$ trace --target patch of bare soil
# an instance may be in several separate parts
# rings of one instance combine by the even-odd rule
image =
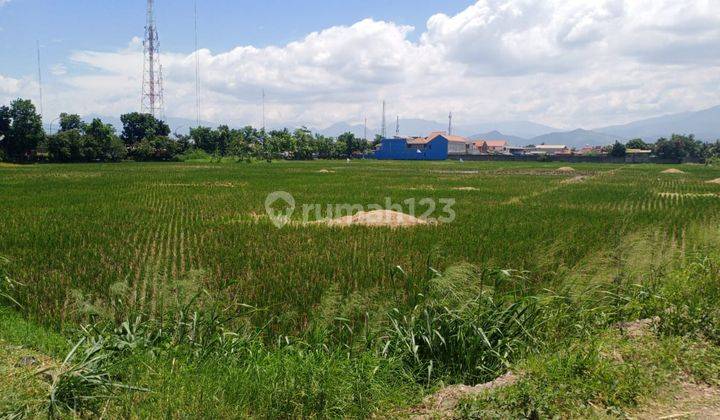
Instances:
[[[208,187],[231,188],[243,186],[248,185],[245,183],[241,183],[225,182],[220,181],[216,182],[212,182],[190,183],[157,183],[153,185],[160,187],[201,187],[205,188]]]
[[[479,189],[474,187],[454,187],[456,188],[452,188],[452,190],[459,191],[479,191]]]
[[[655,317],[628,322],[621,322],[616,325],[620,330],[630,338],[640,338],[652,333],[652,328],[660,321],[660,317]]]
[[[561,184],[572,184],[584,182],[588,177],[589,176],[587,176],[581,175],[570,178],[561,181]]]
[[[720,419],[720,389],[709,386],[705,384],[699,384],[687,381],[683,381],[672,394],[663,398],[653,399],[634,411],[629,413],[629,418],[640,419]]]
[[[707,183],[710,184],[720,184],[720,178],[718,178],[716,179],[711,180],[705,182]]]
[[[575,172],[575,169],[571,167],[561,167],[556,170],[557,172],[566,173]]]
[[[335,173],[335,171],[334,170],[322,169],[317,172],[319,173]]]
[[[479,174],[479,170],[432,170],[434,171],[430,171],[430,172],[442,174]]]
[[[681,170],[675,168],[671,168],[660,172],[663,174],[685,174],[685,172]]]
[[[350,216],[346,216],[334,219],[325,220],[317,222],[325,224],[334,227],[344,227],[357,225],[361,226],[380,227],[409,227],[428,224],[428,221],[409,215],[403,213],[390,210],[374,210],[368,212],[362,211]]]
[[[486,391],[511,385],[517,382],[518,378],[514,373],[509,372],[504,375],[490,382],[485,383],[472,386],[462,385],[454,385],[443,388],[433,394],[426,397],[421,404],[410,409],[409,414],[410,418],[417,419],[452,418],[454,410],[462,399],[478,395]]]

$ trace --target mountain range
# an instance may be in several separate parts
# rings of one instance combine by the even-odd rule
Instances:
[[[508,121],[458,125],[453,127],[453,133],[465,136],[472,140],[484,139],[493,140],[505,140],[514,145],[545,144],[562,144],[572,147],[579,147],[611,144],[617,141],[625,141],[635,138],[641,138],[648,142],[653,142],[662,137],[669,137],[673,134],[694,134],[698,140],[713,141],[720,139],[720,105],[710,108],[697,111],[672,114],[640,120],[626,124],[601,127],[590,130],[585,129],[563,130],[548,126],[527,121]],[[434,131],[447,131],[447,124],[419,119],[400,119],[400,135],[422,135]],[[338,123],[317,131],[325,135],[334,136],[350,131],[359,136],[363,136],[363,126]],[[395,124],[392,124],[392,129],[388,128],[388,135],[395,134]],[[368,137],[374,137],[376,130],[368,129]]]
[[[604,145],[636,138],[641,138],[651,143],[661,137],[668,137],[674,134],[694,134],[699,140],[714,141],[720,138],[720,105],[710,108],[697,111],[672,114],[640,120],[626,124],[601,127],[590,130],[583,129],[563,130],[553,127],[528,121],[508,121],[459,124],[453,126],[453,133],[467,137],[471,140],[485,139],[492,140],[505,140],[514,145],[543,144],[564,144],[571,147],[582,147],[588,145]],[[399,119],[400,135],[425,135],[433,131],[447,131],[447,124],[423,119]],[[339,122],[322,129],[311,128],[312,132],[335,137],[346,132],[351,132],[359,137],[365,136],[365,127],[361,124],[352,125],[346,122]],[[170,117],[166,119],[173,132],[184,133],[196,125],[196,120]],[[119,118],[101,116],[102,120],[115,126],[119,133],[122,125]],[[367,138],[373,138],[381,131],[376,127],[367,127]],[[390,137],[396,133],[396,120],[388,124],[387,133]],[[215,127],[217,123],[202,121],[201,125]],[[302,124],[286,124],[290,128],[298,127]],[[91,115],[83,117],[88,120],[99,116]],[[232,128],[237,125],[229,124]]]

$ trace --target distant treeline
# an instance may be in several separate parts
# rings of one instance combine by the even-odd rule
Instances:
[[[191,158],[220,158],[229,156],[239,160],[306,159],[332,159],[362,156],[371,150],[373,144],[348,132],[335,138],[311,133],[307,128],[264,131],[248,126],[241,129],[233,129],[223,124],[217,128],[201,127],[190,128],[189,135],[171,133],[169,125],[149,114],[129,113],[121,116],[122,132],[118,134],[113,126],[96,118],[89,122],[83,121],[78,114],[61,113],[57,119],[58,129],[56,133],[45,133],[41,118],[31,100],[17,99],[8,106],[0,106],[0,160],[19,162],[45,161],[54,162],[114,162],[127,159],[139,161],[161,161],[184,160]]]
[[[202,127],[191,128],[188,135],[172,133],[167,124],[149,114],[129,113],[121,116],[122,132],[118,134],[113,126],[96,118],[89,122],[83,121],[78,114],[61,113],[57,119],[58,129],[56,133],[45,133],[41,118],[31,100],[17,99],[8,106],[0,106],[0,160],[19,162],[45,161],[54,162],[114,162],[127,159],[139,161],[164,161],[232,157],[238,160],[309,159],[335,159],[362,156],[370,152],[379,141],[377,136],[371,143],[348,132],[335,138],[312,133],[307,128],[264,131],[248,126],[241,129],[232,129],[224,124],[216,128]],[[687,158],[704,161],[720,158],[720,140],[713,143],[706,143],[696,140],[693,135],[673,135],[670,139],[662,138],[651,144],[639,139],[631,140],[625,144],[618,142],[604,150],[610,155],[620,157],[625,155],[627,149],[652,150],[654,155],[663,159],[681,160]]]

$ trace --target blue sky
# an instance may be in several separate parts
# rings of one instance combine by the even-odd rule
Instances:
[[[457,13],[473,3],[466,0],[325,0],[267,1],[198,0],[198,16],[201,47],[215,51],[226,51],[240,44],[257,46],[282,45],[300,38],[311,32],[338,25],[349,25],[368,17],[422,28],[429,16],[438,12]],[[36,69],[36,40],[40,41],[43,61],[50,63],[62,62],[74,50],[112,50],[124,47],[133,36],[143,36],[146,0],[13,0],[0,10],[0,62],[4,63],[1,68],[7,75],[19,77]],[[191,53],[194,48],[193,19],[194,0],[156,0],[156,13],[162,48],[169,51]]]
[[[720,0],[534,0],[258,1],[199,0],[200,51],[193,51],[193,0],[158,0],[156,9],[165,81],[165,115],[190,119],[195,117],[195,60],[200,62],[200,111],[202,120],[232,124],[261,124],[260,91],[266,90],[268,125],[301,124],[322,128],[337,122],[359,123],[367,117],[371,126],[379,124],[381,100],[387,100],[389,115],[443,121],[451,110],[458,124],[497,121],[528,120],[564,128],[591,128],[665,114],[706,108],[720,103]],[[142,78],[142,43],[145,12],[144,0],[0,0],[0,104],[21,96],[39,101],[35,41],[40,40],[42,57],[44,118],[47,122],[62,112],[116,116],[138,110]]]

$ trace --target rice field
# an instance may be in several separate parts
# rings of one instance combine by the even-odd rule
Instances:
[[[412,293],[413,281],[464,261],[479,267],[524,270],[530,283],[543,286],[555,273],[574,269],[633,234],[650,234],[660,247],[672,247],[685,252],[687,227],[716,224],[720,215],[720,185],[706,182],[720,177],[718,170],[701,166],[683,166],[684,174],[661,174],[666,166],[573,164],[574,172],[557,171],[561,164],[539,163],[375,162],[371,161],[335,162],[324,161],[239,164],[169,164],[139,163],[0,167],[0,255],[7,257],[10,276],[23,285],[15,294],[28,317],[59,328],[98,316],[114,316],[110,308],[122,308],[124,312],[159,316],[187,289],[203,289],[232,311],[245,314],[254,307],[251,318],[258,326],[272,319],[270,330],[278,334],[303,330],[329,290],[365,297],[374,302],[404,302]],[[278,230],[265,215],[265,196],[279,190],[290,192],[298,204],[366,204],[413,199],[455,199],[453,223],[424,225],[407,228],[330,227],[319,224],[290,223]],[[291,218],[298,222],[302,212],[296,211]]]

